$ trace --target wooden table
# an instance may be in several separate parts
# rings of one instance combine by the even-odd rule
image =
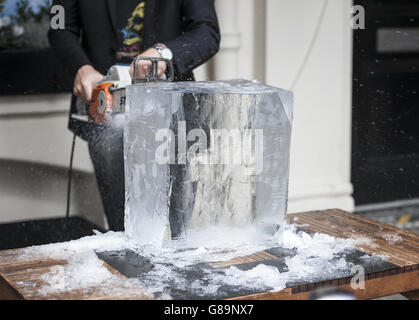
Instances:
[[[368,254],[385,256],[387,261],[394,264],[394,269],[368,274],[365,280],[365,289],[352,289],[350,283],[351,277],[336,279],[313,283],[308,283],[288,288],[278,292],[267,292],[238,297],[233,299],[307,299],[314,290],[323,287],[335,287],[352,292],[360,299],[369,299],[398,293],[413,292],[419,289],[419,235],[357,215],[332,208],[332,210],[314,211],[288,215],[288,220],[292,223],[297,223],[306,231],[322,233],[341,238],[364,239],[368,241],[358,245],[357,249]],[[19,262],[19,253],[21,249],[0,251],[0,299],[143,299],[148,297],[140,293],[142,289],[130,286],[124,287],[124,276],[107,264],[108,269],[115,274],[115,283],[110,282],[103,284],[103,288],[89,288],[77,291],[71,291],[41,296],[38,292],[42,284],[42,275],[55,273],[57,268],[66,268],[67,262],[63,260],[41,259],[23,262]],[[250,256],[240,257],[228,262],[223,262],[222,265],[232,265],[249,262],[269,260],[272,256],[267,252],[260,252]],[[399,241],[388,241],[388,234],[397,234]],[[213,268],[221,265],[213,264]]]

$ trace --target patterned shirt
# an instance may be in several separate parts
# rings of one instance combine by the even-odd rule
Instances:
[[[138,55],[143,51],[144,31],[145,0],[122,0],[119,9],[117,29],[118,35],[118,40],[117,61],[121,63],[131,63],[132,59]]]

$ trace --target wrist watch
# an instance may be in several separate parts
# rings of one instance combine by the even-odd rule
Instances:
[[[156,44],[152,47],[155,49],[160,53],[161,57],[165,59],[172,60],[173,58],[173,54],[171,50],[164,45],[162,44]]]

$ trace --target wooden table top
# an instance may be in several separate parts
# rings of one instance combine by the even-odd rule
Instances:
[[[360,299],[367,299],[399,293],[419,290],[419,234],[407,231],[367,218],[336,209],[313,211],[287,215],[288,222],[297,224],[303,229],[311,232],[322,233],[339,238],[364,239],[356,248],[368,254],[382,256],[387,261],[395,265],[395,269],[368,274],[365,280],[365,289],[352,289],[350,283],[350,277],[300,285],[285,289],[278,292],[267,292],[238,297],[233,299],[307,299],[314,290],[323,287],[335,287],[352,292]],[[55,275],[60,268],[66,268],[68,261],[41,258],[28,261],[21,261],[19,257],[23,249],[0,251],[0,299],[62,299],[66,300],[79,299],[146,299],[151,297],[141,293],[143,288],[135,287],[121,274],[110,266],[105,264],[115,277],[97,287],[92,287],[79,290],[67,291],[63,290],[59,293],[40,295],[39,290],[44,283],[42,279],[42,275]],[[219,264],[215,263],[211,264],[214,268],[227,265],[233,265],[242,263],[268,260],[273,257],[271,253],[264,251],[249,256],[241,257]],[[394,242],[390,237],[396,237]]]

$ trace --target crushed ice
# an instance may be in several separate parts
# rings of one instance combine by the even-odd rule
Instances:
[[[40,289],[41,294],[53,294],[62,290],[74,290],[91,287],[101,286],[110,280],[121,282],[121,286],[139,286],[145,289],[147,293],[165,297],[181,292],[187,292],[195,296],[213,296],[222,295],[222,287],[235,287],[244,290],[276,291],[285,288],[287,283],[304,278],[345,272],[352,267],[340,253],[354,248],[355,241],[350,239],[341,239],[318,233],[311,235],[303,231],[298,231],[295,225],[286,224],[275,233],[268,235],[255,228],[219,228],[191,231],[187,240],[167,242],[162,248],[144,247],[136,247],[121,233],[110,232],[82,238],[78,240],[62,243],[31,247],[23,250],[20,260],[30,260],[33,256],[37,259],[61,259],[69,261],[67,265],[54,267],[53,271],[43,275],[42,279],[45,283]],[[103,262],[96,256],[95,251],[103,251],[122,250],[127,248],[134,249],[140,254],[150,260],[154,268],[135,279],[121,281],[105,267]],[[287,271],[280,272],[276,267],[261,263],[247,270],[241,270],[236,266],[220,268],[201,268],[194,279],[187,279],[186,272],[195,272],[195,266],[204,262],[216,262],[229,260],[236,257],[250,254],[274,247],[278,247],[294,250],[295,254],[285,258]],[[246,240],[242,237],[246,233]]]

